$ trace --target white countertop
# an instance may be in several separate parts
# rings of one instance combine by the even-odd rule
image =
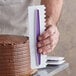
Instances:
[[[53,76],[62,71],[68,68],[69,67],[69,63],[65,63],[63,64],[62,64],[58,66],[47,66],[47,67],[43,69],[39,69],[37,73],[34,75],[32,76]]]

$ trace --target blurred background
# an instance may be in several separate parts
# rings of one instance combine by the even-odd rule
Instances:
[[[48,55],[64,56],[66,60],[66,61],[70,63],[70,67],[66,70],[68,71],[65,71],[55,76],[76,76],[76,0],[64,0],[64,4],[63,7],[62,12],[58,26],[58,28],[60,32],[60,39],[58,44],[56,48],[55,47],[55,51]]]

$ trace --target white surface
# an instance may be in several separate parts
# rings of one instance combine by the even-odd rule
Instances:
[[[64,57],[60,57],[52,56],[47,56],[47,60],[64,60]]]
[[[64,60],[60,60],[58,61],[47,61],[47,65],[60,65],[64,63],[66,61]]]
[[[43,69],[39,69],[37,73],[38,74],[32,75],[35,76],[53,76],[64,70],[65,70],[69,67],[69,63],[64,63],[64,64],[57,66],[50,66]]]

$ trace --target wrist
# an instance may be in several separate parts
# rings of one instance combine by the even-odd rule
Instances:
[[[46,26],[44,27],[49,27],[55,25],[56,25],[56,24],[53,19],[52,17],[47,17],[46,20]]]

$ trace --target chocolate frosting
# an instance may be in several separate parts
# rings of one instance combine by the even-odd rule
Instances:
[[[8,45],[15,44],[21,44],[26,43],[26,42],[28,39],[28,37],[22,36],[10,35],[0,35],[0,44],[10,44]]]
[[[0,35],[0,76],[23,76],[30,73],[31,69],[30,64],[30,58],[29,43],[28,42],[29,38],[24,36],[9,35]]]

